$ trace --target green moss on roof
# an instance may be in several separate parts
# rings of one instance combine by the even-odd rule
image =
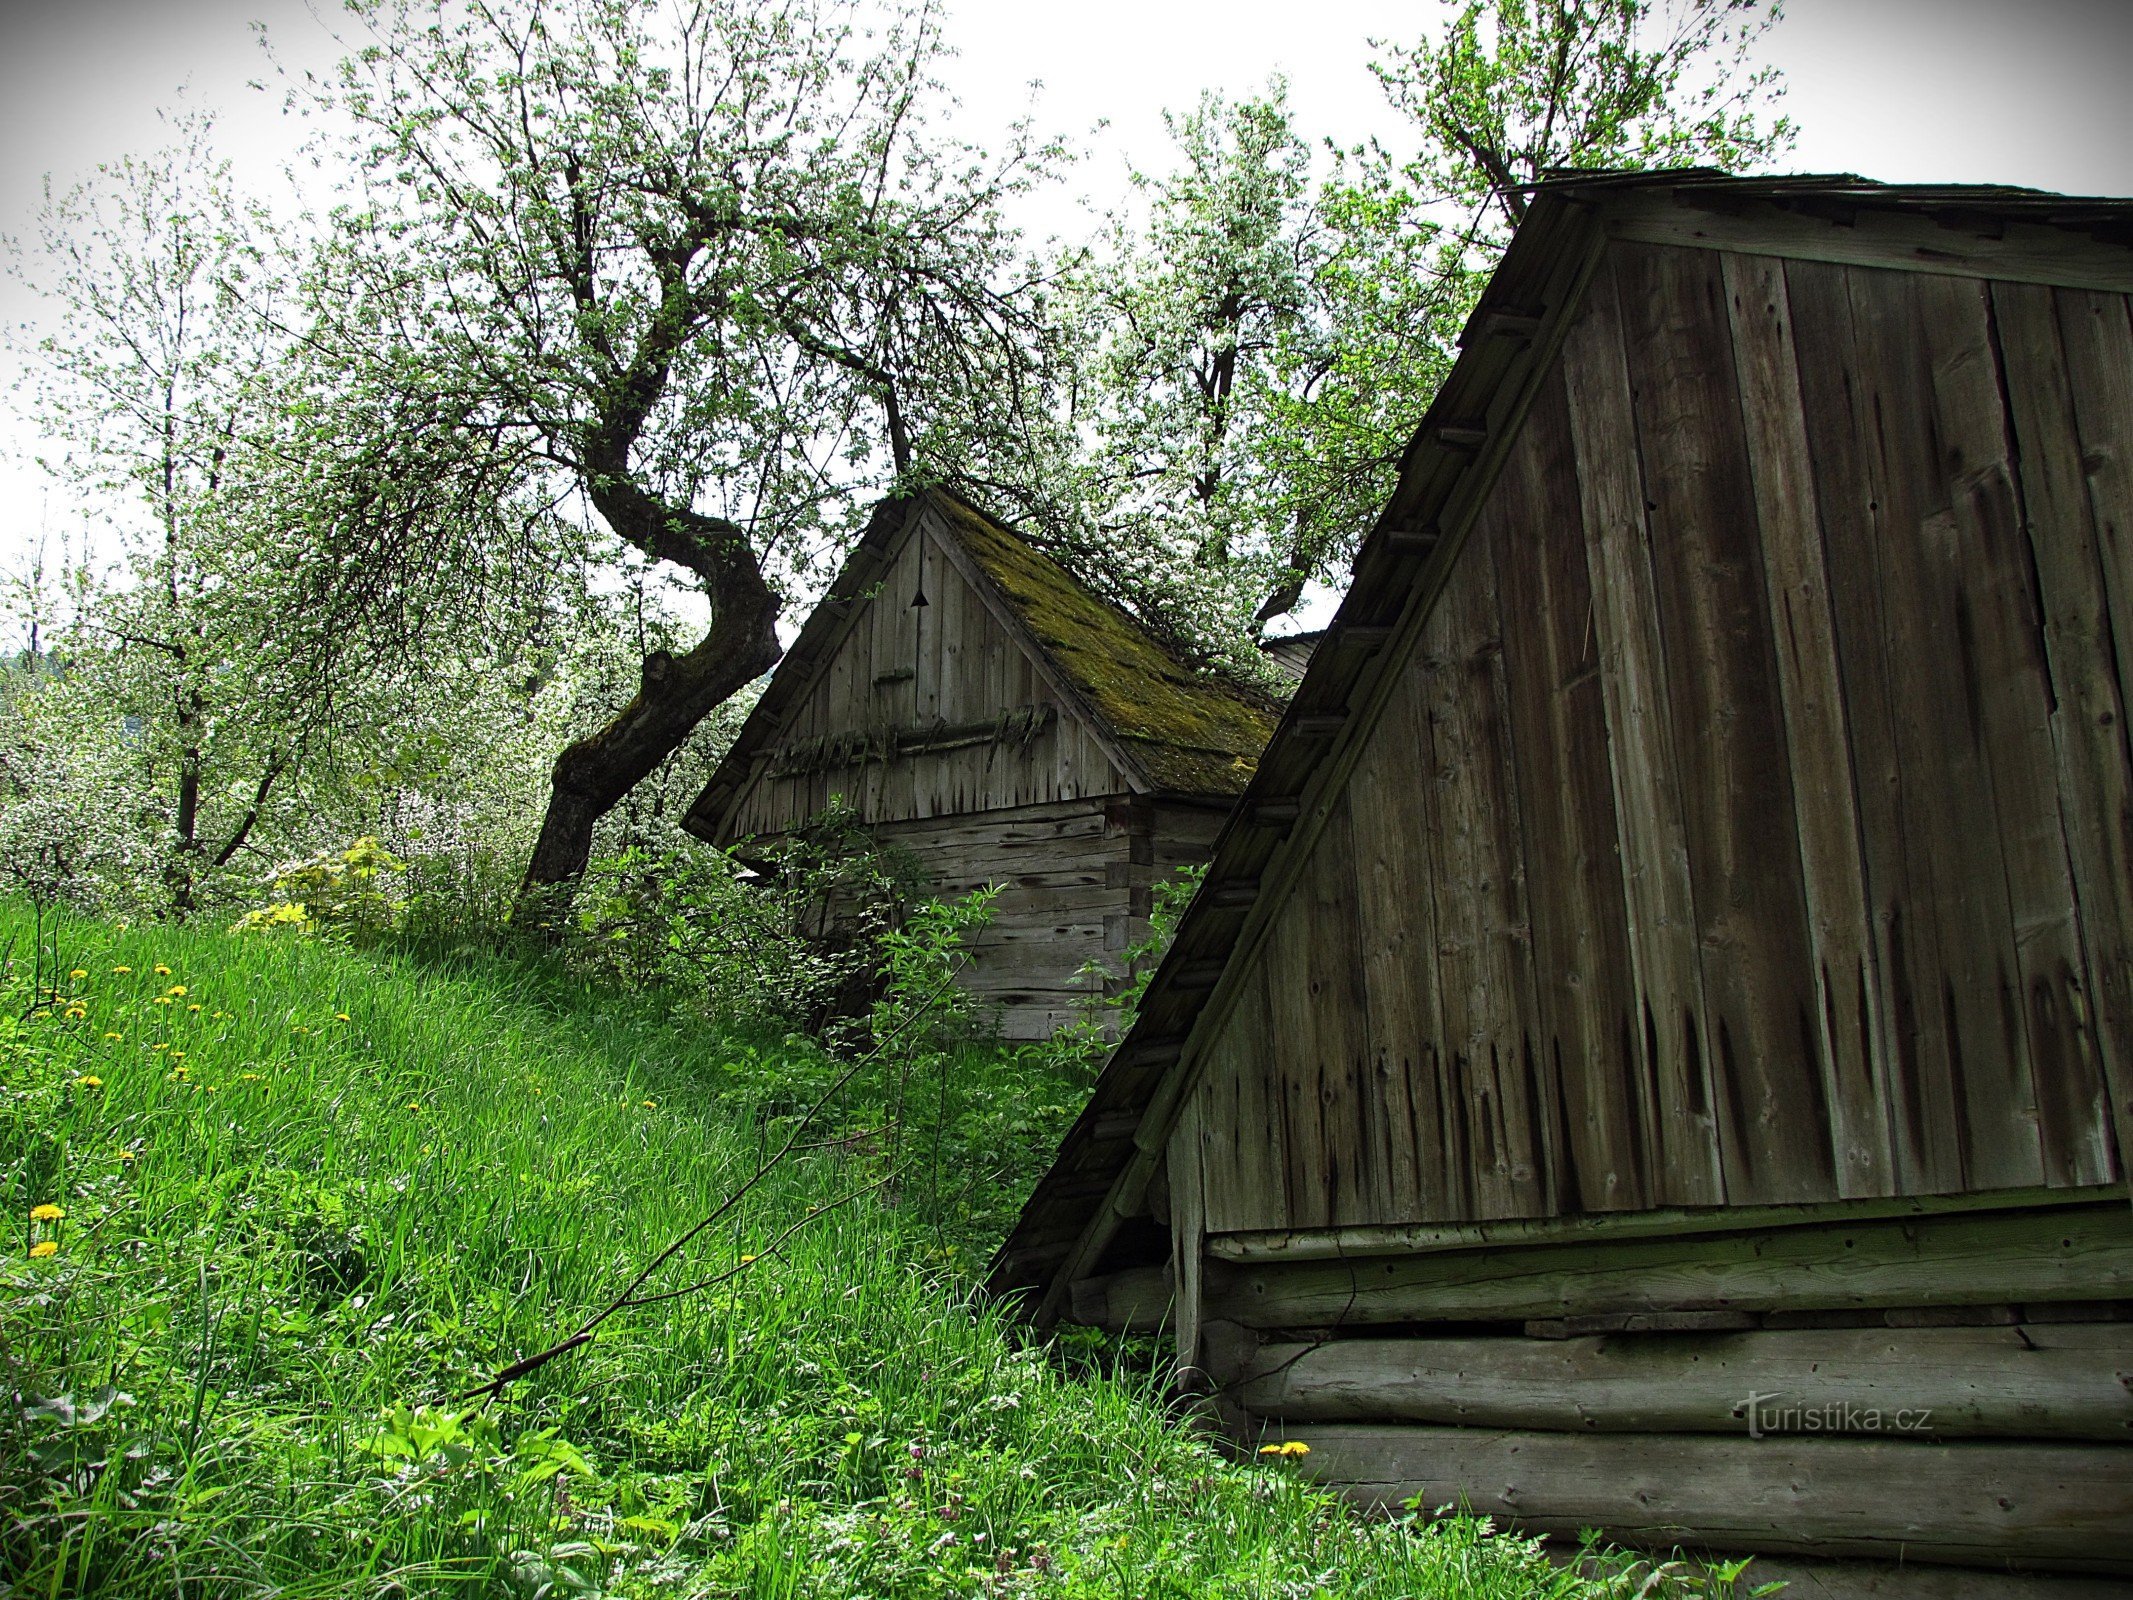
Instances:
[[[978,512],[945,493],[934,496],[938,513],[1066,677],[1161,790],[1229,796],[1243,792],[1280,717],[1275,702],[1250,689],[1213,678],[1181,662],[1127,615],[1085,591],[1063,568]]]

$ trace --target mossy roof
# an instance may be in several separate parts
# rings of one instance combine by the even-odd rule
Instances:
[[[993,520],[951,495],[935,491],[931,507],[1087,707],[1142,768],[1153,789],[1227,797],[1243,792],[1279,719],[1280,705],[1262,692],[1197,671],[1177,657],[1124,612],[1093,595],[1054,561]]]
[[[1122,611],[1091,594],[1064,569],[997,522],[944,490],[882,501],[861,541],[777,670],[729,751],[683,819],[685,827],[705,838],[718,840],[725,812],[747,784],[751,763],[778,735],[838,646],[845,620],[862,604],[917,527],[927,524],[967,558],[966,571],[996,596],[1012,625],[1127,769],[1125,780],[1138,791],[1228,800],[1245,791],[1282,710],[1266,692],[1194,670]]]

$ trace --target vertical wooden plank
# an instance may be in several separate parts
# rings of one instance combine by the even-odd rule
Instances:
[[[2125,1023],[2124,996],[2109,979],[2114,954],[2122,965],[2133,915],[2133,798],[2109,598],[2053,290],[2004,282],[1991,287],[1991,307],[2012,430],[2013,461],[2002,460],[2009,437],[1959,441],[1991,463],[1991,482],[2010,476],[2036,581],[2048,680],[2047,717],[2057,779],[2053,792],[2014,791],[2042,815],[2015,836],[2042,835],[2009,877],[2022,962],[2033,1081],[2047,1182],[2070,1185],[2107,1181],[2115,1175],[2111,1110],[2097,1049]],[[2074,877],[2080,881],[2087,956],[2076,937]]]
[[[1372,1133],[1383,1142],[1378,1156],[1387,1220],[1424,1222],[1468,1215],[1463,1171],[1447,1172],[1433,1067],[1440,1015],[1436,992],[1435,938],[1426,843],[1436,828],[1427,773],[1434,769],[1427,722],[1418,716],[1414,672],[1400,667],[1400,679],[1351,777],[1347,804],[1351,807],[1362,945],[1367,1066],[1377,1112]]]
[[[1319,836],[1299,894],[1290,901],[1291,914],[1308,923],[1306,981],[1313,1026],[1310,1041],[1319,1072],[1321,1160],[1335,1225],[1358,1225],[1380,1221],[1383,1214],[1375,1199],[1385,1180],[1374,1159],[1380,1144],[1371,1127],[1378,1113],[1365,1060],[1366,1039],[1351,804],[1342,803]]]
[[[1261,960],[1270,1029],[1273,1086],[1278,1097],[1290,1225],[1301,1227],[1328,1226],[1334,1220],[1334,1196],[1326,1163],[1323,1106],[1326,1070],[1317,1045],[1317,1013],[1310,991],[1312,922],[1301,889],[1283,909],[1266,939]]]
[[[1723,262],[1782,704],[1808,920],[1824,1099],[1830,1108],[1836,1187],[1844,1197],[1893,1194],[1894,1159],[1882,1060],[1871,929],[1845,701],[1824,550],[1784,266],[1776,258],[1726,255]]]
[[[1712,1104],[1696,926],[1645,520],[1645,495],[1623,343],[1622,316],[1612,248],[1591,283],[1585,308],[1568,332],[1563,355],[1607,724],[1636,992],[1635,1043],[1656,1140],[1647,1192],[1655,1205],[1709,1205],[1724,1201]]]
[[[1947,457],[1937,387],[1949,378],[1929,336],[1923,275],[1854,267],[1845,270],[1871,472],[1882,527],[1876,553],[1905,860],[1900,912],[1906,943],[1891,950],[1894,1017],[1900,1042],[1913,1047],[1892,1075],[1899,1153],[1909,1192],[1948,1192],[2036,1180],[2042,1168],[2031,1105],[2026,1112],[2010,1062],[2026,1063],[2020,973],[1992,775],[1987,718],[2022,642],[2003,616],[2006,594],[2026,590],[2026,579],[2003,570],[2004,551],[1980,535]]]
[[[1504,666],[1514,731],[1512,743],[1531,912],[1536,1034],[1544,1081],[1562,1128],[1561,1205],[1564,1210],[1599,1211],[1646,1207],[1650,1108],[1639,1078],[1634,1041],[1634,986],[1606,731],[1606,713],[1576,490],[1567,398],[1559,369],[1544,383],[1483,519],[1469,540],[1486,548],[1495,561],[1503,613]]]
[[[2106,599],[2098,645],[2114,665],[2121,712],[2133,706],[2133,316],[2133,302],[2125,296],[2059,289],[2055,302],[2088,498],[2089,524]],[[2081,825],[2073,860],[2093,990],[2096,1039],[2114,1112],[2118,1173],[2133,1167],[2133,872],[2125,865],[2133,823],[2111,803],[2107,784]],[[2128,734],[2123,714],[2118,723],[2122,746]]]
[[[1216,1093],[1209,1106],[1204,1175],[1208,1229],[1217,1232],[1296,1226],[1288,1189],[1288,1160],[1284,1113],[1272,1058],[1275,1040],[1270,1014],[1264,965],[1261,960],[1249,975],[1221,1032],[1209,1046],[1208,1080]]]
[[[1883,422],[1886,385],[1856,327],[1849,269],[1793,260],[1785,268],[1807,437],[1812,458],[1849,742],[1865,889],[1870,910],[1872,971],[1868,996],[1861,1003],[1886,1091],[1897,1189],[1910,1194],[1959,1186],[1961,1159],[1947,1084],[1947,1015],[1940,1002],[1938,924],[1931,914],[1929,857],[1911,839],[1898,728],[1911,714],[1890,659],[1894,647],[1883,589],[1884,546],[1894,535],[1898,506],[1889,500]]]
[[[1170,1227],[1174,1293],[1175,1387],[1191,1392],[1203,1387],[1199,1366],[1203,1297],[1202,1269],[1206,1210],[1202,1175],[1203,1093],[1189,1096],[1175,1123],[1165,1154],[1170,1192]]]
[[[2008,919],[1998,953],[2011,1036],[1994,1050],[1963,1039],[1963,1095],[1972,1123],[1965,1168],[1974,1189],[2044,1183],[2053,1123],[2062,1134],[2072,1107],[2046,1107],[2038,1096],[2047,1083],[2057,1092],[2096,1071],[2082,1013],[2086,1000],[2054,755],[2051,672],[2046,660],[2036,569],[2024,524],[1987,286],[1975,280],[1936,276],[1921,280],[1917,293],[1933,370],[1931,417],[1953,532],[1947,581],[1967,726],[1987,781],[2001,879],[1991,892],[1991,911]],[[2049,294],[2039,290],[2038,306],[2049,338]],[[2080,1117],[2093,1120],[2094,1103]]]
[[[1621,252],[1618,266],[1635,414],[1645,479],[1653,574],[1702,964],[1705,1017],[1726,1198],[1733,1203],[1802,1202],[1836,1197],[1819,1063],[1795,819],[1719,256],[1709,251],[1641,245]]]
[[[1486,550],[1470,544],[1448,581],[1422,642],[1428,677],[1437,830],[1430,841],[1443,1053],[1450,1088],[1465,1101],[1477,1217],[1545,1216],[1551,1198],[1546,1125],[1537,1114],[1528,1022],[1532,1014],[1516,801],[1510,777],[1501,692],[1501,646],[1492,590],[1494,571]]]

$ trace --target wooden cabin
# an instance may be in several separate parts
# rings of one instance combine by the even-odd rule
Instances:
[[[1372,1502],[1464,1506],[1539,1533],[1795,1559],[1793,1596],[2133,1593],[2133,1253],[2126,1161],[2133,1109],[2133,201],[1675,173],[1566,180],[1540,189],[1482,300],[1329,629],[1124,1040],[996,1263],[993,1284],[1039,1320],[1164,1329],[1237,1438],[1305,1441],[1296,1468]]]
[[[885,502],[684,821],[692,833],[742,852],[792,833],[841,797],[880,841],[914,856],[936,892],[951,897],[996,884],[991,924],[975,939],[966,984],[998,1009],[1008,1038],[1043,1039],[1077,1017],[1091,995],[1090,964],[1121,973],[1125,951],[1146,938],[1152,883],[1181,866],[1202,863],[1274,726],[1279,704],[1260,692],[1199,673],[1013,533],[945,490]]]

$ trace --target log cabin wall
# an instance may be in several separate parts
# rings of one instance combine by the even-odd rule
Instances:
[[[2099,1186],[2122,1181],[2100,1060],[2124,977],[2133,783],[2122,713],[2132,687],[2133,326],[2122,294],[1619,241],[1610,246],[1385,711],[1217,1031],[1187,1120],[1198,1129],[1207,1233],[1490,1220]]]

